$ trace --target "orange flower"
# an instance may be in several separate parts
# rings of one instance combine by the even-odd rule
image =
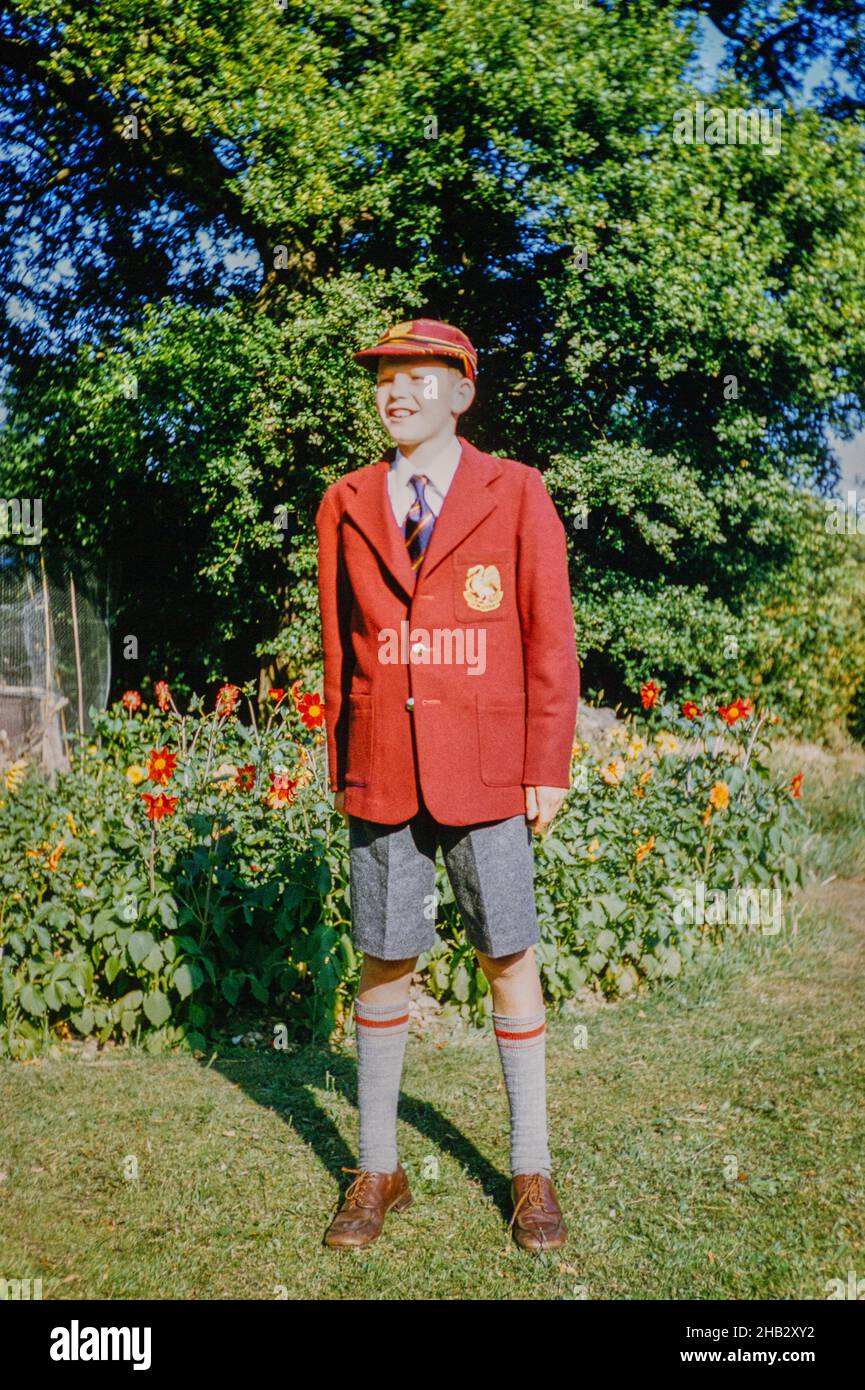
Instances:
[[[255,765],[251,764],[247,764],[237,768],[234,780],[234,785],[243,791],[251,791],[254,785],[256,774]]]
[[[750,700],[739,697],[730,704],[719,706],[718,712],[721,719],[731,727],[740,719],[749,718],[752,712],[752,705]]]
[[[623,762],[619,759],[615,759],[609,763],[606,767],[601,770],[602,779],[609,785],[617,785],[621,780],[625,770]]]
[[[656,838],[653,834],[645,843],[637,846],[635,851],[636,859],[638,863],[649,854],[654,847]]]
[[[709,795],[709,801],[712,807],[718,810],[726,809],[728,807],[730,798],[728,784],[723,781],[718,781],[714,783]]]
[[[218,691],[216,699],[216,714],[221,717],[226,717],[234,712],[239,702],[241,694],[240,688],[233,684],[224,684]]]
[[[151,750],[148,756],[147,765],[147,774],[151,781],[161,785],[167,785],[175,769],[178,755],[170,752],[166,746],[162,748]]]
[[[157,704],[160,711],[165,712],[170,708],[171,700],[171,692],[167,682],[161,680],[156,683],[154,688]]]
[[[701,716],[701,712],[696,703],[692,701],[685,701],[681,707],[683,716],[689,720],[693,720]]]
[[[281,702],[285,695],[285,688],[269,688],[268,693],[268,697],[276,703]]]
[[[122,703],[125,709],[130,713],[141,708],[142,703],[142,698],[140,694],[137,690],[127,690],[122,697]]]
[[[287,773],[270,773],[270,788],[266,795],[267,802],[273,809],[277,809],[284,801],[291,805],[296,798],[296,792],[297,782],[289,777]]]
[[[801,791],[804,774],[800,772],[793,776],[790,785],[790,795],[797,799],[801,798]]]
[[[324,703],[322,698],[319,694],[305,693],[296,704],[297,711],[303,723],[309,729],[319,728],[324,720]]]
[[[158,821],[164,817],[175,813],[179,797],[160,793],[156,795],[148,793],[141,793],[142,798],[145,803],[147,820]]]
[[[640,688],[640,693],[643,705],[645,709],[650,709],[656,704],[660,691],[658,685],[653,681],[643,682]]]

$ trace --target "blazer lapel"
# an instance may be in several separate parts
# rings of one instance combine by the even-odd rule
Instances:
[[[409,596],[414,592],[415,577],[403,534],[397,525],[393,512],[387,485],[390,460],[385,457],[371,467],[355,485],[355,495],[346,510],[369,542],[375,549],[391,574]]]
[[[488,486],[502,471],[495,458],[477,449],[462,437],[458,437],[462,446],[461,458],[438,517],[419,573],[421,582],[430,575],[465,538],[486,518],[496,505],[495,497]]]

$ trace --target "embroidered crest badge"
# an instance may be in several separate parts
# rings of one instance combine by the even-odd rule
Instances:
[[[468,606],[474,610],[482,612],[491,612],[499,607],[504,597],[499,570],[493,565],[476,564],[468,568],[463,595]]]

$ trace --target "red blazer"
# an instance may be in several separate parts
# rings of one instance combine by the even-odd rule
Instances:
[[[347,813],[387,825],[406,821],[419,810],[418,781],[428,810],[443,824],[464,825],[511,817],[525,811],[524,785],[568,787],[580,683],[566,555],[565,531],[538,469],[484,453],[459,436],[462,454],[415,582],[403,534],[395,520],[387,488],[388,458],[349,473],[327,488],[317,514],[320,613],[322,621],[327,742],[331,790],[344,790]]]

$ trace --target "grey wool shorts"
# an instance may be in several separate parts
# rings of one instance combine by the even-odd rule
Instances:
[[[381,959],[394,960],[418,956],[435,945],[435,866],[437,847],[441,845],[446,870],[469,942],[478,950],[493,957],[519,952],[538,941],[540,934],[534,897],[532,833],[524,815],[478,825],[448,826],[436,821],[424,805],[412,819],[395,826],[349,817],[350,866],[349,871],[353,942],[357,949]]]

